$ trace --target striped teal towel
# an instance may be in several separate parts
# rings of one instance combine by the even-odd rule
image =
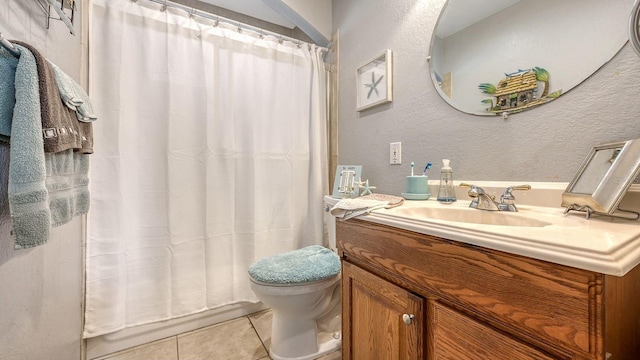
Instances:
[[[46,173],[46,185],[48,192],[48,197],[47,199],[51,216],[52,227],[57,227],[67,223],[76,216],[88,213],[90,201],[88,185],[89,155],[69,149],[64,151],[55,153],[45,153]]]

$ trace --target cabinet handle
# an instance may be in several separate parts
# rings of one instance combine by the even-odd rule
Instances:
[[[414,315],[412,314],[403,314],[402,318],[403,318],[404,323],[407,325],[411,325],[413,321],[414,317]]]

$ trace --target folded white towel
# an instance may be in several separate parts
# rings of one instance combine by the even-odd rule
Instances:
[[[370,213],[372,211],[377,209],[386,207],[389,203],[388,201],[383,201],[371,199],[357,198],[352,199],[343,199],[336,203],[330,211],[331,214],[338,218],[345,220],[361,215]]]

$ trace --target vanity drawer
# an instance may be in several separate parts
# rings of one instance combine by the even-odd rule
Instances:
[[[501,252],[360,220],[337,221],[337,233],[338,245],[343,258],[367,268],[371,271],[425,297],[437,299],[472,316],[515,337],[534,341],[535,345],[558,350],[560,354],[570,353],[587,358],[602,358],[602,337],[600,333],[602,318],[602,275],[600,274]]]

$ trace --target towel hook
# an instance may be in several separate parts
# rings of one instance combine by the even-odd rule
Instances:
[[[5,48],[12,54],[17,57],[21,56],[20,55],[20,51],[10,42],[3,37],[1,31],[0,34],[0,44]]]

